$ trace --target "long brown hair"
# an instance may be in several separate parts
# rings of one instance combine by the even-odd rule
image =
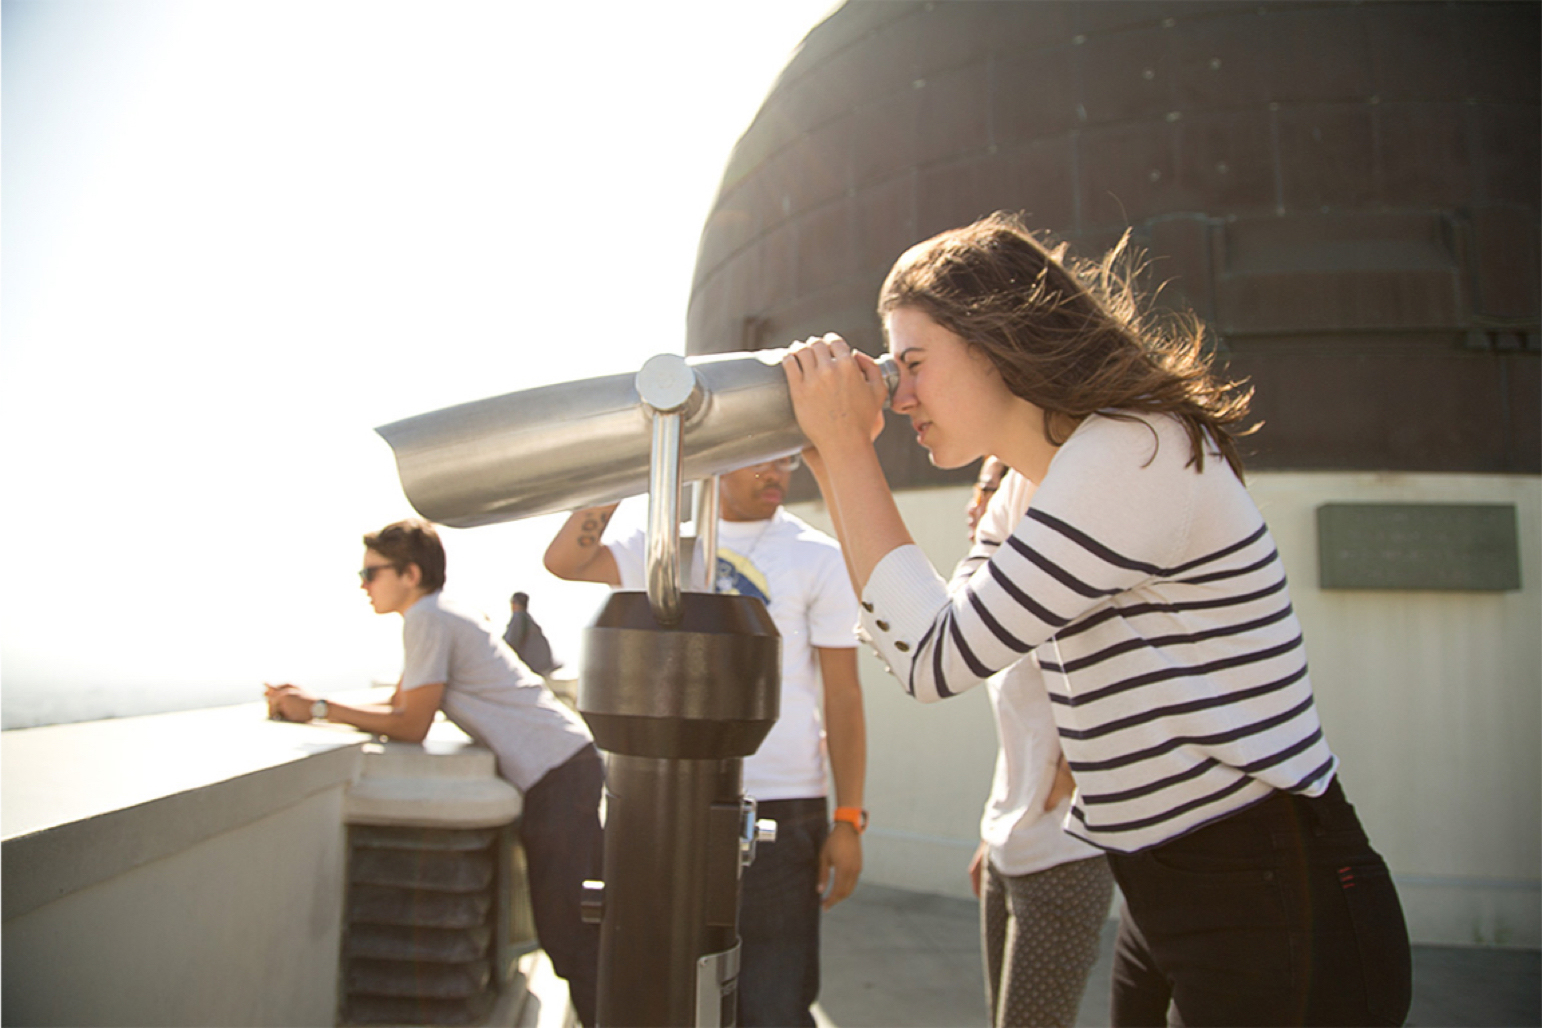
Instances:
[[[879,318],[898,308],[914,308],[988,355],[1011,392],[1044,410],[1046,436],[1054,446],[1063,443],[1074,425],[1093,413],[1130,420],[1132,412],[1167,413],[1183,422],[1191,443],[1190,463],[1202,470],[1208,435],[1240,479],[1244,472],[1235,441],[1258,427],[1239,427],[1247,415],[1253,389],[1217,375],[1204,345],[1203,327],[1191,312],[1154,312],[1134,283],[1142,268],[1129,247],[1129,233],[1097,263],[1071,260],[1064,244],[1052,248],[1027,229],[1018,215],[998,212],[963,228],[947,231],[910,249],[894,264],[879,294]]]

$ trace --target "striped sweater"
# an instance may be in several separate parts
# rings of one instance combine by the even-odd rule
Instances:
[[[1177,420],[1159,415],[1131,422],[1096,415],[1084,421],[1056,454],[1024,517],[1006,538],[980,538],[950,590],[915,545],[898,548],[879,561],[863,595],[863,632],[911,695],[926,703],[957,694],[1020,659],[1036,659],[1047,683],[1062,746],[1079,785],[1066,830],[1101,848],[1127,853],[1153,846],[1267,798],[1275,788],[1319,796],[1337,769],[1315,711],[1301,630],[1291,606],[1281,562],[1264,521],[1242,483],[1218,454],[1208,455],[1202,472],[1190,465],[1189,439]]]

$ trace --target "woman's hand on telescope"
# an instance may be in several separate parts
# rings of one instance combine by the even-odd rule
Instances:
[[[838,335],[829,334],[794,344],[782,360],[799,426],[814,448],[819,450],[864,443],[870,445],[883,429],[883,408],[887,392],[881,372],[872,357],[853,349]]]
[[[882,431],[887,387],[877,361],[851,348],[841,337],[831,334],[794,344],[782,361],[798,426],[819,457],[810,463],[827,503],[854,589],[860,597],[875,566],[892,549],[913,542],[899,514],[872,443]]]

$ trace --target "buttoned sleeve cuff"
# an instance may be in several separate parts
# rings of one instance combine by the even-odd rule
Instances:
[[[916,654],[916,647],[948,600],[946,585],[918,545],[911,544],[896,548],[882,558],[872,572],[861,599],[861,634],[902,682],[908,681],[907,671]]]

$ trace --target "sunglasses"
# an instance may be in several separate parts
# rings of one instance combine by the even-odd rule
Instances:
[[[780,471],[786,473],[790,473],[797,470],[802,464],[801,456],[793,455],[775,460],[760,463],[752,466],[756,470],[763,469]]]
[[[399,566],[392,564],[367,566],[359,570],[358,574],[362,582],[366,584],[372,583],[378,573],[384,570],[389,569],[400,571]]]

